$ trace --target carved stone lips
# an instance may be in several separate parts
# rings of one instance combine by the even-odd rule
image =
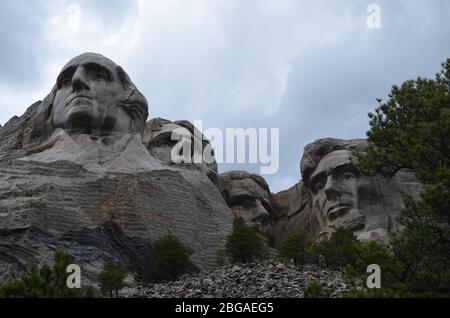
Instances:
[[[66,105],[70,104],[73,100],[80,98],[82,98],[92,100],[92,97],[84,95],[76,95],[71,98],[69,100],[66,104]]]
[[[335,217],[337,216],[346,210],[350,209],[352,205],[348,204],[337,204],[332,206],[328,209],[327,214],[331,217]]]

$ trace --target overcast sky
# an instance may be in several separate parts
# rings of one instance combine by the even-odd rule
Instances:
[[[386,99],[392,85],[420,76],[430,77],[440,70],[440,65],[450,54],[450,0],[388,0],[384,1],[346,0],[312,1],[286,0],[170,0],[115,1],[24,0],[0,1],[0,121],[2,125],[14,115],[21,115],[32,102],[43,99],[51,89],[62,66],[72,57],[86,51],[101,53],[122,66],[150,102],[150,116],[171,119],[203,120],[203,127],[280,128],[280,171],[273,175],[264,175],[274,192],[290,187],[300,179],[299,164],[304,145],[322,137],[353,138],[365,137],[368,126],[367,113],[375,108],[377,97]],[[367,28],[368,9],[369,4],[378,4],[381,9],[381,28]],[[240,169],[259,172],[259,165],[222,164],[220,171]]]

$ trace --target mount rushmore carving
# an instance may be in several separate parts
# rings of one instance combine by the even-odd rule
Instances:
[[[301,163],[302,181],[287,190],[274,194],[261,176],[242,171],[227,172],[220,175],[214,158],[204,163],[174,163],[170,157],[175,142],[171,137],[174,130],[181,128],[194,139],[199,135],[193,125],[186,121],[171,121],[159,118],[147,121],[149,113],[147,100],[139,91],[122,68],[103,56],[92,53],[85,53],[74,58],[63,67],[50,94],[43,101],[32,104],[21,117],[14,117],[0,129],[0,283],[20,276],[30,265],[49,262],[57,249],[65,250],[80,262],[88,279],[94,280],[106,260],[113,259],[140,277],[151,260],[151,242],[168,233],[174,234],[195,251],[193,262],[202,269],[215,266],[216,256],[230,234],[233,218],[239,216],[268,240],[267,244],[276,248],[289,233],[303,229],[316,240],[340,227],[351,228],[361,240],[387,241],[398,226],[395,220],[402,206],[401,191],[417,192],[420,187],[409,172],[401,172],[391,180],[367,174],[360,170],[352,155],[352,150],[363,150],[366,145],[364,140],[323,139],[306,146]],[[201,141],[202,149],[211,146],[204,136]]]

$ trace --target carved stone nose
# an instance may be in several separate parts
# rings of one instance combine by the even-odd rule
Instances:
[[[262,223],[269,218],[269,212],[265,209],[260,200],[256,200],[256,208],[253,214],[253,221],[257,221]]]
[[[74,90],[75,91],[86,90],[90,90],[89,81],[85,70],[84,67],[80,66],[81,67],[78,67],[74,74],[72,78],[72,86]]]
[[[324,191],[328,199],[331,200],[335,199],[340,196],[340,191],[338,187],[336,185],[336,181],[332,176],[328,176],[327,181],[325,186]]]

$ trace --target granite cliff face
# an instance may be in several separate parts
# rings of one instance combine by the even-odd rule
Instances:
[[[132,88],[125,101],[116,101],[116,110],[111,106],[102,113],[98,102],[84,95],[94,96],[99,100],[108,96],[103,93],[105,85],[89,79],[90,71],[86,69],[94,64],[109,71],[107,79],[121,81],[125,90],[130,90],[132,83],[116,65],[103,57],[93,54],[86,54],[71,61],[60,74],[71,77],[72,85],[60,79],[52,92],[46,99],[31,106],[22,117],[11,119],[0,131],[0,283],[19,276],[32,264],[50,263],[55,249],[61,249],[74,256],[81,266],[85,280],[94,282],[104,263],[110,259],[117,261],[139,277],[150,263],[152,242],[170,232],[196,251],[192,259],[199,268],[209,268],[215,266],[217,251],[222,248],[231,229],[233,214],[209,176],[216,171],[206,171],[194,165],[168,165],[150,152],[142,141],[146,116],[146,101],[135,97],[136,89]],[[72,87],[64,99],[64,84]]]
[[[62,70],[52,91],[43,101],[32,104],[21,117],[14,117],[0,129],[0,283],[19,277],[33,264],[51,263],[54,250],[62,250],[74,256],[82,268],[85,283],[94,282],[106,261],[113,260],[125,267],[138,279],[151,263],[151,243],[170,232],[195,251],[192,260],[200,268],[210,269],[216,265],[217,254],[224,246],[231,229],[233,218],[238,216],[267,239],[268,246],[278,247],[288,235],[302,229],[313,239],[319,239],[342,227],[352,229],[360,240],[387,243],[399,226],[396,219],[402,207],[401,191],[417,195],[421,188],[410,171],[401,171],[392,179],[368,174],[360,169],[353,155],[352,150],[363,150],[368,145],[366,140],[320,139],[306,146],[300,165],[302,180],[287,190],[274,194],[261,176],[243,171],[233,171],[219,175],[210,142],[188,121],[171,121],[159,118],[148,121],[148,103],[122,68],[101,55],[89,53],[73,58]],[[183,148],[183,158],[210,155],[199,163],[174,162],[172,151],[177,143],[172,138],[173,133],[180,130],[183,136],[201,146]]]

